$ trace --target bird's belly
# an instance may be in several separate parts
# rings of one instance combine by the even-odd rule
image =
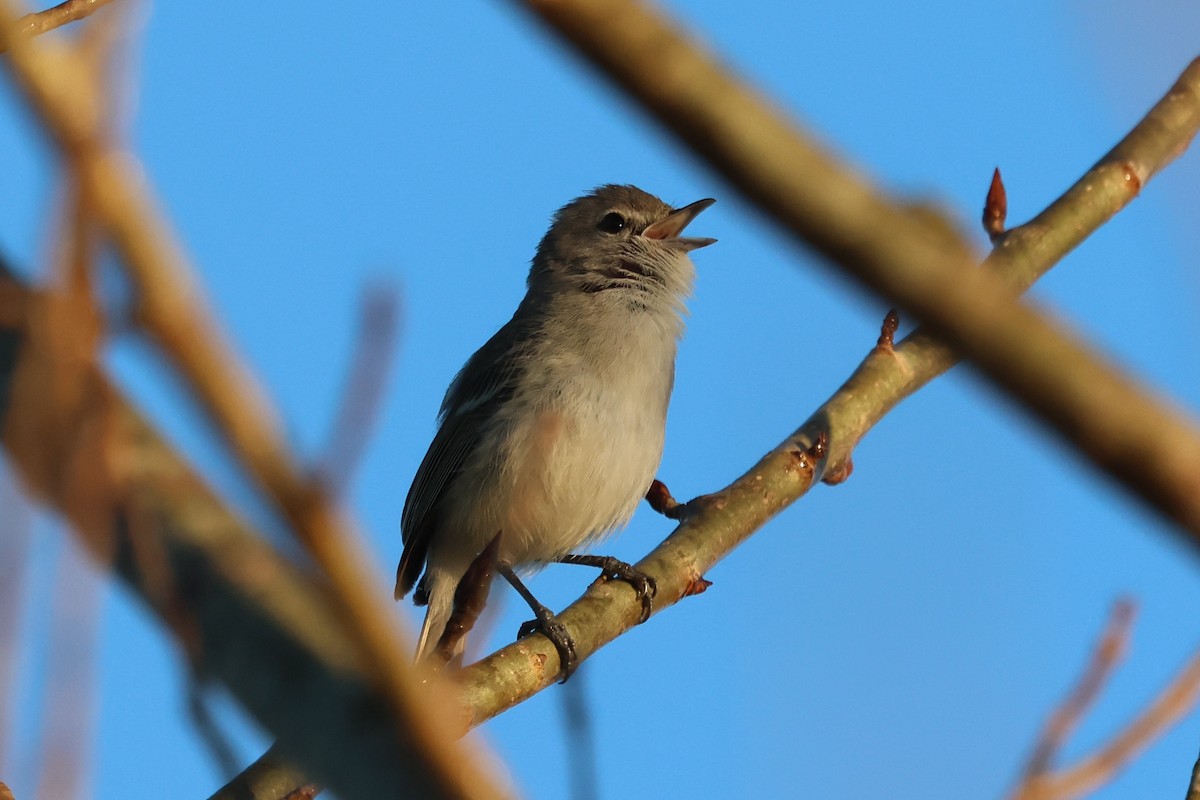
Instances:
[[[513,564],[550,560],[584,546],[626,524],[648,488],[661,458],[664,434],[664,413],[659,402],[641,397],[634,402],[582,403],[575,408],[549,407],[538,412],[512,439],[514,469],[504,517],[501,556]]]

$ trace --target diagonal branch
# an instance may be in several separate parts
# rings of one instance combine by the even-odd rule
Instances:
[[[656,612],[687,596],[696,580],[777,513],[807,492],[813,483],[812,458],[803,451],[826,434],[830,451],[824,472],[842,471],[855,444],[895,405],[954,364],[954,354],[927,333],[916,332],[894,348],[876,347],[837,392],[791,435],[730,486],[706,498],[671,536],[636,566],[657,580]],[[1014,288],[1025,288],[1127,203],[1123,163],[1138,163],[1146,176],[1154,174],[1186,147],[1200,125],[1200,65],[1197,61],[1122,142],[1031,223],[1008,232],[986,262],[988,274]],[[462,701],[471,724],[477,724],[528,698],[554,681],[558,656],[547,640],[533,636],[502,649],[465,671]],[[632,592],[620,585],[606,584],[594,587],[559,616],[574,636],[580,661],[634,625],[640,612]],[[1168,467],[1171,484],[1176,488],[1200,472],[1184,459],[1175,459]],[[1134,449],[1146,443],[1127,442],[1136,429],[1110,432],[1114,439]],[[653,28],[645,18],[614,15],[642,32]],[[704,97],[720,97],[722,84],[706,84]],[[1194,506],[1200,499],[1198,491],[1185,501]],[[1169,449],[1176,444],[1154,439]]]
[[[526,5],[765,213],[868,288],[910,312],[1005,391],[1012,394],[1095,465],[1186,531],[1194,547],[1200,540],[1200,432],[1191,421],[1135,383],[1060,324],[1015,298],[1013,290],[1032,276],[1012,255],[1006,238],[989,261],[1003,261],[1015,275],[1003,280],[994,269],[977,270],[969,246],[927,214],[889,199],[803,132],[753,89],[728,73],[708,54],[651,8],[634,0],[527,0]],[[1145,126],[1134,151],[1120,146],[1103,159],[1104,169],[1089,173],[1091,183],[1073,188],[1087,196],[1070,206],[1069,224],[1057,225],[1038,236],[1040,246],[1061,256],[1130,201],[1157,170],[1181,153],[1200,123],[1200,61],[1194,61],[1156,109],[1159,124]],[[831,436],[835,464],[849,455],[848,443]]]
[[[41,12],[25,14],[16,21],[16,30],[20,35],[31,36],[42,34],[91,15],[95,11],[111,2],[113,0],[67,0]],[[0,41],[0,55],[7,50],[7,44]]]

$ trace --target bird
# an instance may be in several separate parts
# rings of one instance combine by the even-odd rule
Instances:
[[[468,359],[450,384],[440,408],[437,431],[408,492],[401,517],[402,548],[394,595],[398,601],[415,588],[414,603],[428,606],[417,644],[417,661],[431,657],[453,611],[455,590],[470,566],[494,540],[496,568],[527,601],[538,617],[518,634],[535,627],[548,636],[558,650],[563,681],[574,668],[574,642],[553,614],[531,595],[516,575],[556,562],[598,566],[606,576],[630,580],[644,602],[643,621],[650,613],[653,582],[630,566],[613,558],[576,554],[626,524],[654,480],[663,452],[668,405],[674,382],[676,354],[696,273],[689,254],[717,240],[680,235],[696,216],[715,202],[711,197],[676,208],[633,185],[604,184],[558,209],[531,262],[524,297],[510,320]],[[460,656],[465,642],[461,637],[447,658]]]

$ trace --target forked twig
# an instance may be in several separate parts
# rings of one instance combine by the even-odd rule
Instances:
[[[1010,800],[1071,800],[1085,795],[1109,782],[1147,747],[1191,711],[1200,697],[1200,652],[1195,653],[1185,666],[1146,708],[1104,744],[1072,765],[1049,771],[1049,760],[1091,704],[1105,678],[1115,665],[1127,639],[1130,612],[1118,608],[1111,623],[1080,683],[1054,715],[1043,734],[1023,780],[1010,796]]]
[[[1045,773],[1050,769],[1055,758],[1071,734],[1094,703],[1107,680],[1115,670],[1127,651],[1136,608],[1130,600],[1123,599],[1115,603],[1106,628],[1092,653],[1091,659],[1073,689],[1048,719],[1031,754],[1024,772],[1024,780],[1029,781]]]

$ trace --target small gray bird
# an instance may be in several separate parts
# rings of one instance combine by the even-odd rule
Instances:
[[[606,575],[631,581],[642,597],[647,616],[654,585],[644,575],[614,559],[571,554],[626,524],[652,483],[663,452],[666,413],[674,379],[674,362],[695,270],[688,253],[716,240],[679,236],[685,227],[715,200],[705,199],[677,209],[631,185],[604,185],[558,210],[532,261],[525,296],[511,320],[471,357],[449,386],[439,413],[439,428],[407,495],[401,523],[404,547],[397,571],[396,599],[404,597],[420,579],[413,601],[429,605],[418,643],[417,659],[427,656],[437,644],[450,618],[455,590],[467,569],[498,534],[497,568],[536,611],[535,623],[558,647],[564,677],[573,670],[573,642],[556,620],[521,584],[512,570],[559,562],[600,566]]]

